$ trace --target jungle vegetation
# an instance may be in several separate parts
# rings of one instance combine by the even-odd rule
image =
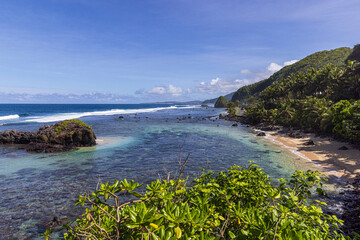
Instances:
[[[300,72],[289,76],[283,80],[274,83],[259,94],[256,103],[251,104],[246,107],[245,117],[254,124],[264,122],[302,128],[321,133],[331,134],[336,137],[358,144],[360,143],[360,63],[355,61],[349,61],[347,65],[343,66],[329,65],[319,69],[312,69],[306,72]]]
[[[308,56],[301,60],[291,65],[283,67],[282,69],[275,73],[269,78],[256,83],[239,88],[233,95],[231,101],[235,102],[237,99],[241,102],[252,102],[257,95],[268,87],[275,82],[280,82],[293,73],[305,72],[310,69],[314,68],[318,69],[324,67],[329,64],[332,64],[338,66],[343,66],[351,53],[356,52],[351,49],[347,47],[343,47],[332,50],[317,52]]]

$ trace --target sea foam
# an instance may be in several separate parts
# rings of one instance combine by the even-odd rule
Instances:
[[[95,116],[105,116],[109,115],[128,114],[145,113],[154,112],[162,110],[177,109],[189,108],[193,108],[197,106],[185,106],[179,107],[175,106],[171,106],[169,107],[148,108],[142,109],[115,109],[103,111],[84,112],[80,113],[65,113],[57,114],[46,116],[40,116],[30,117],[26,118],[25,122],[35,122],[42,123],[51,122],[55,122],[72,119],[76,119],[84,117]]]
[[[12,115],[0,116],[0,121],[3,120],[5,120],[18,119],[20,116],[16,114]]]

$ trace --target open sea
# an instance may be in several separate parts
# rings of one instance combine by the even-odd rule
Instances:
[[[289,177],[295,169],[306,170],[314,166],[310,163],[306,163],[290,150],[284,149],[261,137],[257,137],[254,131],[244,126],[232,127],[233,123],[217,119],[222,110],[191,105],[157,104],[6,104],[0,104],[0,130],[36,131],[41,126],[68,119],[78,118],[92,127],[96,135],[98,143],[96,147],[84,148],[69,152],[49,154],[40,154],[28,153],[17,146],[0,146],[0,239],[41,239],[40,234],[46,230],[46,224],[55,217],[75,219],[82,213],[82,208],[73,206],[79,194],[93,191],[99,182],[105,182],[127,178],[146,184],[169,173],[172,177],[177,174],[180,151],[183,158],[190,152],[190,157],[184,173],[191,178],[199,176],[202,169],[219,171],[224,170],[235,164],[245,166],[252,160],[273,178]]]

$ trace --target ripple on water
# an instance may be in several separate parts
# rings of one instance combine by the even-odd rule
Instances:
[[[201,121],[201,123],[171,123],[165,124],[165,120],[154,120],[150,118],[145,121],[140,120],[136,125],[132,122],[109,120],[108,126],[99,122],[95,122],[102,130],[103,135],[99,144],[94,148],[82,148],[77,151],[59,154],[29,154],[20,150],[14,150],[6,155],[0,155],[0,162],[5,165],[5,169],[0,169],[0,221],[0,234],[10,239],[15,237],[14,233],[18,234],[18,239],[32,239],[45,230],[45,226],[54,216],[76,218],[80,214],[82,207],[72,207],[79,194],[94,190],[99,180],[103,182],[126,178],[140,182],[147,183],[170,172],[173,177],[177,173],[179,153],[181,147],[183,159],[189,152],[191,155],[185,173],[192,177],[198,176],[202,168],[219,171],[226,169],[234,164],[245,166],[251,160],[255,160],[267,173],[276,178],[287,176],[297,167],[290,160],[291,156],[270,144],[265,144],[260,140],[256,140],[255,136],[246,128],[232,128],[226,125],[217,125],[222,122]],[[0,147],[0,153],[6,151]],[[8,157],[9,154],[17,157]],[[117,135],[123,136],[117,139]]]

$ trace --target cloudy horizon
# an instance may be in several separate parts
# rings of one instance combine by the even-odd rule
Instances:
[[[267,68],[262,71],[255,71],[247,69],[243,69],[239,72],[245,77],[241,79],[222,79],[218,77],[206,82],[202,82],[192,88],[185,89],[169,84],[168,86],[164,85],[155,86],[150,89],[139,89],[132,94],[122,95],[110,92],[91,92],[79,94],[73,93],[66,93],[61,90],[39,89],[9,89],[6,91],[0,92],[0,103],[124,103],[148,103],[162,101],[177,101],[181,102],[192,101],[202,101],[213,98],[210,96],[215,96],[225,95],[235,91],[239,88],[262,80],[267,78],[284,67],[297,62],[298,60],[285,61],[282,65],[275,63],[270,63]],[[205,99],[193,97],[200,93],[204,93],[209,96]]]
[[[283,67],[318,51],[334,49],[340,47],[351,47],[359,42],[360,34],[357,30],[360,24],[360,4],[355,0],[343,1],[339,0],[301,1],[303,2],[281,0],[274,3],[258,0],[250,2],[206,0],[193,1],[187,0],[137,2],[126,0],[119,2],[111,0],[105,2],[76,0],[54,1],[20,1],[3,2],[0,12],[0,103],[50,103],[127,103],[204,100],[234,92],[240,87],[265,79]]]

